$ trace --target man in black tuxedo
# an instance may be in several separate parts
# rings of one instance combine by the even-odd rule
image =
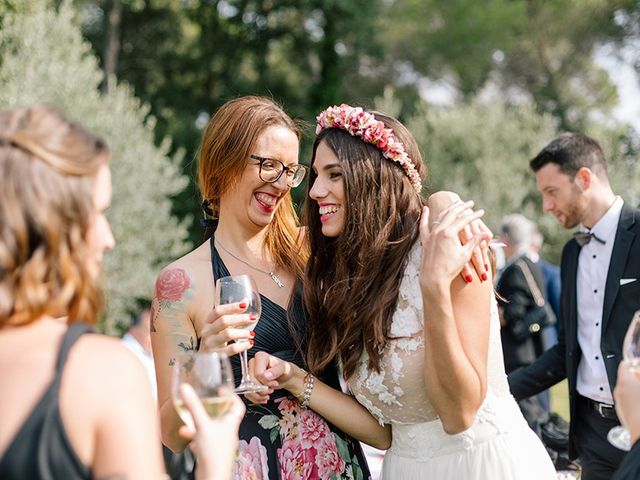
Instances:
[[[579,457],[583,468],[582,480],[610,479],[625,454],[611,445],[606,438],[608,431],[619,423],[615,410],[612,395],[616,382],[618,365],[621,359],[623,339],[634,312],[640,308],[640,213],[614,194],[609,184],[604,156],[598,142],[581,134],[569,133],[560,136],[544,148],[529,164],[536,175],[537,188],[542,194],[544,211],[553,213],[565,229],[580,225],[580,231],[564,246],[561,263],[562,288],[561,297],[561,326],[557,345],[548,350],[531,365],[513,372],[509,377],[511,391],[517,399],[529,397],[567,378],[570,398],[570,458]]]

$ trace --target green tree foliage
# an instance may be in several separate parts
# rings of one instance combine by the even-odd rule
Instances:
[[[406,119],[406,125],[415,136],[421,148],[428,170],[427,193],[443,189],[458,192],[463,198],[476,200],[476,208],[486,209],[484,220],[495,232],[503,215],[517,212],[522,213],[538,224],[546,239],[545,252],[552,260],[559,261],[561,250],[570,234],[560,226],[553,216],[542,212],[540,195],[536,187],[534,174],[529,169],[528,162],[559,133],[557,120],[550,114],[540,114],[533,104],[510,105],[502,100],[482,100],[474,98],[456,105],[441,107],[422,102],[415,106],[414,113]],[[637,136],[627,126],[614,124],[608,125],[591,122],[585,132],[598,140],[602,146],[608,161],[610,180],[615,191],[634,206],[638,204],[637,186],[640,182],[640,164],[637,160],[640,144]],[[396,115],[402,111],[402,105],[390,89],[386,89],[383,96],[376,99],[376,108]]]
[[[608,42],[619,42],[625,38],[625,30],[615,17],[627,9],[637,8],[636,0],[556,0],[552,1],[526,0],[525,5],[528,20],[517,33],[518,39],[506,54],[506,60],[501,68],[504,84],[514,85],[530,93],[541,111],[551,112],[559,121],[561,128],[565,130],[585,128],[590,114],[596,111],[608,113],[618,100],[616,87],[611,83],[608,73],[594,63],[593,57],[596,46]]]
[[[322,0],[130,0],[122,1],[121,48],[117,70],[118,77],[131,83],[137,93],[149,101],[163,128],[181,144],[196,143],[200,134],[195,121],[200,113],[210,114],[228,99],[241,95],[252,94],[269,95],[285,103],[289,112],[306,118],[328,104],[344,100],[355,77],[359,76],[359,64],[377,51],[371,29],[379,9],[379,2]],[[104,50],[109,2],[79,1],[88,13],[85,31],[99,53]]]
[[[556,135],[556,123],[550,115],[540,115],[533,105],[510,106],[500,101],[485,103],[475,99],[468,103],[449,107],[436,107],[423,103],[407,121],[407,126],[413,132],[421,146],[429,172],[427,187],[429,192],[445,189],[455,191],[466,199],[474,199],[478,208],[484,208],[486,212],[484,220],[491,228],[496,229],[503,215],[516,212],[522,213],[531,219],[542,223],[541,228],[546,235],[550,247],[556,254],[566,237],[553,218],[543,216],[539,207],[534,175],[529,170],[528,161],[547,143]]]
[[[160,264],[183,253],[187,249],[185,221],[180,222],[171,215],[171,197],[184,188],[188,181],[178,172],[179,156],[168,157],[169,141],[163,141],[158,148],[154,144],[154,119],[149,114],[149,108],[138,101],[127,86],[121,85],[108,95],[99,94],[102,73],[88,43],[84,41],[70,4],[64,1],[58,9],[51,8],[45,0],[14,2],[15,8],[4,15],[0,35],[0,108],[44,102],[57,106],[107,140],[112,153],[111,166],[113,174],[113,202],[108,215],[118,244],[115,250],[106,256],[107,310],[103,325],[105,331],[112,333],[128,320],[127,312],[134,307],[136,298],[148,298],[153,292],[153,283]]]
[[[585,133],[598,140],[602,147],[607,160],[608,174],[614,192],[622,196],[624,200],[635,206],[640,206],[640,196],[638,187],[640,183],[640,162],[638,158],[640,151],[640,134],[627,125],[615,123],[607,125],[601,123],[591,122],[585,127]]]
[[[380,27],[388,49],[387,61],[391,68],[397,69],[399,64],[406,62],[419,74],[433,78],[450,77],[463,96],[472,95],[485,84],[493,67],[492,56],[497,49],[509,50],[514,41],[515,31],[527,22],[522,1],[502,0],[487,0],[480,2],[473,0],[395,0],[387,3],[385,15],[380,19]]]
[[[397,67],[405,62],[418,74],[430,78],[447,78],[464,97],[472,97],[490,81],[502,87],[507,95],[528,96],[541,112],[548,112],[558,119],[561,130],[585,129],[589,115],[596,111],[608,113],[617,100],[617,91],[606,72],[594,63],[593,55],[596,48],[605,43],[622,43],[632,29],[630,19],[636,18],[640,8],[637,0],[486,0],[481,2],[473,0],[395,0],[388,3],[387,10],[381,21],[388,50],[388,62]]]
[[[414,121],[428,156],[453,162],[454,174],[450,164],[432,164],[434,187],[457,188],[486,206],[493,227],[502,214],[524,208],[532,217],[539,213],[533,181],[526,168],[526,160],[561,130],[582,130],[601,140],[611,159],[612,183],[632,204],[638,142],[637,133],[622,125],[596,124],[609,118],[618,94],[607,73],[594,62],[594,53],[604,44],[614,51],[615,47],[639,38],[640,1],[634,0],[270,0],[74,0],[88,12],[84,30],[98,52],[105,51],[106,19],[116,4],[122,5],[121,45],[116,74],[133,85],[137,94],[151,105],[152,113],[159,118],[159,136],[169,135],[188,151],[186,169],[191,169],[203,122],[221,103],[234,96],[249,94],[272,94],[292,114],[312,121],[319,110],[337,101],[370,105],[373,98],[391,86],[378,108]],[[445,83],[451,93],[451,107],[426,106],[421,98],[429,91],[424,80]],[[173,206],[179,216],[198,210],[198,198],[193,182]],[[548,215],[539,217],[546,232],[553,235],[555,220]],[[427,144],[429,128],[436,132],[437,144]],[[308,158],[308,136],[302,148],[302,161]],[[199,228],[194,227],[191,238],[199,238]],[[301,189],[294,193],[300,201]]]
[[[167,135],[187,150],[185,168],[191,178],[195,178],[195,156],[203,125],[211,114],[225,101],[241,95],[254,94],[270,96],[283,103],[287,111],[297,118],[311,119],[322,108],[330,104],[352,99],[354,91],[361,96],[368,79],[361,75],[361,67],[379,52],[373,28],[381,1],[343,0],[118,0],[122,3],[121,46],[116,72],[118,78],[131,84],[138,95],[151,105],[152,112],[158,119],[157,133],[161,138]],[[85,33],[100,56],[105,49],[107,18],[114,1],[75,0],[85,13]],[[199,202],[195,182],[176,202],[175,212],[181,216],[188,212],[198,214]],[[195,240],[201,238],[200,226],[193,224],[191,237]]]

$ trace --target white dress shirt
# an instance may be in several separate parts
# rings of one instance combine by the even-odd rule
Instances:
[[[144,367],[148,377],[153,398],[157,400],[157,387],[153,355],[146,351],[134,336],[127,332],[122,338],[123,345],[130,349],[140,361]]]
[[[577,310],[578,322],[577,335],[582,354],[577,373],[577,391],[583,396],[599,402],[610,404],[614,403],[600,346],[601,342],[604,294],[614,241],[623,203],[621,197],[616,197],[614,203],[590,230],[581,225],[580,230],[584,232],[590,232],[605,242],[604,244],[594,239],[582,247],[578,257],[577,280],[576,284],[577,292]]]

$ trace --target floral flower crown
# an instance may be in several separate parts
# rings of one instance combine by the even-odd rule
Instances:
[[[411,182],[416,191],[420,194],[422,189],[422,180],[415,166],[410,159],[404,148],[403,144],[395,138],[392,129],[387,128],[383,122],[376,119],[373,113],[365,112],[361,107],[355,107],[345,104],[338,106],[331,106],[320,113],[317,117],[316,135],[328,128],[338,128],[347,131],[350,135],[359,137],[364,141],[377,147],[382,153],[384,157],[398,164],[402,169]]]

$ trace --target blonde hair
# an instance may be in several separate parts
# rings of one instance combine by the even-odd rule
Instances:
[[[105,143],[78,124],[68,120],[57,110],[48,106],[35,106],[27,108],[21,107],[0,113],[0,327],[24,325],[44,315],[67,316],[70,323],[81,320],[91,324],[95,322],[101,306],[100,290],[85,265],[87,231],[93,209],[93,190],[95,176],[100,166],[108,161],[109,152]]]
[[[301,133],[297,125],[283,110],[280,106],[270,99],[256,96],[246,96],[226,102],[212,117],[203,135],[199,155],[198,177],[200,190],[206,205],[213,216],[218,217],[220,197],[240,179],[259,136],[269,126],[282,126],[291,130],[300,139]],[[298,221],[290,192],[282,200],[275,214],[273,221],[269,224],[265,238],[265,248],[278,267],[295,273],[300,279],[304,271],[308,249],[299,234]]]

